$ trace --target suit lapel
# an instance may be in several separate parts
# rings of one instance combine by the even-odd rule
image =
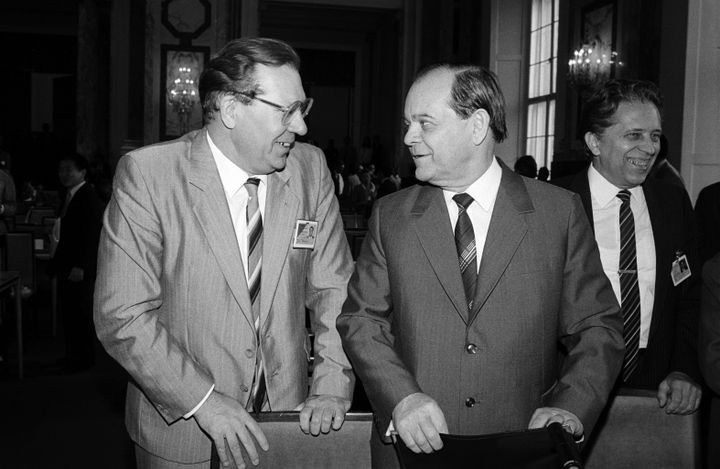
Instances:
[[[431,186],[423,186],[413,207],[411,213],[413,217],[415,230],[421,245],[434,271],[436,276],[464,322],[468,323],[468,316],[467,307],[454,239],[454,235],[451,229],[450,221],[442,190]]]
[[[574,192],[579,194],[586,214],[590,223],[591,228],[594,234],[594,220],[592,204],[592,199],[590,189],[587,168],[574,176],[569,188]]]
[[[664,304],[667,291],[671,288],[670,281],[669,270],[667,266],[671,265],[674,259],[670,240],[668,236],[667,229],[663,229],[664,226],[669,226],[667,220],[664,220],[664,215],[663,204],[654,188],[648,184],[643,184],[643,191],[646,201],[651,222],[655,251],[656,262],[655,273],[655,292],[652,311],[658,314],[662,309]],[[654,313],[651,317],[651,323],[648,338],[648,346],[660,321],[654,320]]]
[[[515,174],[503,165],[503,172],[501,182],[494,207],[480,265],[475,297],[469,323],[472,323],[494,289],[516,252],[527,231],[527,224],[525,218],[526,213],[535,211],[521,177]]]
[[[287,170],[270,174],[267,178],[267,187],[263,225],[263,248],[261,290],[261,323],[265,324],[279,283],[278,280],[292,244],[291,239],[293,235],[299,204],[299,198],[294,194],[290,172]]]
[[[206,138],[206,131],[201,131],[195,136],[191,149],[191,155],[187,180],[191,186],[189,191],[191,199],[192,209],[196,216],[219,266],[227,282],[231,292],[249,323],[253,325],[251,304],[242,261],[226,198],[221,181]]]

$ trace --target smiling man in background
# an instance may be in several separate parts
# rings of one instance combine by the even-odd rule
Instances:
[[[267,450],[267,440],[249,412],[301,409],[300,424],[304,432],[315,434],[340,428],[349,407],[354,379],[334,324],[345,298],[352,262],[324,156],[317,148],[294,142],[308,131],[304,119],[313,103],[302,90],[297,52],[281,41],[260,38],[231,40],[206,66],[199,83],[206,127],[173,141],[139,149],[125,156],[119,163],[101,238],[95,309],[96,332],[108,351],[131,374],[126,407],[126,425],[135,444],[138,468],[206,468],[210,466],[211,443],[215,442],[221,462],[241,461],[240,444],[254,463],[259,459],[256,443]],[[306,327],[306,307],[315,333],[313,376],[308,383],[309,342]],[[302,240],[296,239],[299,225],[313,228]],[[225,452],[226,440],[233,455]]]
[[[623,311],[626,353],[618,386],[655,389],[660,407],[669,414],[688,414],[697,410],[701,399],[700,375],[697,353],[699,303],[698,282],[701,266],[697,260],[697,239],[694,215],[688,196],[683,188],[647,177],[660,150],[662,129],[662,99],[658,88],[652,82],[632,80],[611,80],[597,90],[584,104],[582,127],[587,148],[592,157],[592,163],[588,170],[555,183],[580,194],[597,241],[604,269]]]

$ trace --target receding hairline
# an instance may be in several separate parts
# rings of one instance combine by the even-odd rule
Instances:
[[[443,72],[450,72],[447,76],[448,80],[447,87],[446,104],[451,105],[452,101],[452,91],[457,80],[456,75],[453,71],[445,67],[438,67],[419,72],[414,79],[407,94],[406,93],[405,103],[407,103],[407,98],[412,90],[417,87],[422,83],[432,79],[437,79],[441,76],[444,80]]]

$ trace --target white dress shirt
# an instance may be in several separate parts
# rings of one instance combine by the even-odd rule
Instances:
[[[610,281],[617,300],[621,302],[620,280],[619,276],[620,242],[619,212],[622,201],[616,196],[620,189],[611,183],[591,165],[587,172],[592,202],[595,236],[599,248],[602,265],[607,277]],[[654,298],[656,263],[654,240],[649,212],[642,188],[637,186],[630,189],[630,206],[634,216],[641,321],[639,343],[640,348],[647,348]]]
[[[476,252],[477,258],[476,267],[479,272],[484,246],[487,236],[490,222],[502,175],[502,169],[494,157],[492,163],[486,171],[463,192],[475,199],[466,210],[472,223],[476,244]],[[451,224],[454,231],[458,219],[459,207],[452,197],[458,193],[446,190],[442,190],[450,218]]]
[[[251,176],[228,158],[216,146],[208,134],[208,142],[219,173],[228,204],[240,251],[246,278],[248,274],[248,268],[247,223],[245,218],[247,203],[249,197],[244,185],[250,177],[254,177],[260,180],[258,187],[258,202],[262,219],[264,219],[267,187],[267,175]]]
[[[211,152],[219,173],[220,178],[227,201],[241,256],[246,280],[248,276],[248,267],[247,224],[245,216],[247,204],[249,197],[248,192],[244,189],[244,185],[251,176],[225,156],[222,152],[214,143],[208,132],[207,139]],[[266,194],[267,190],[267,175],[252,176],[260,180],[258,187],[258,200],[261,217],[264,218]],[[188,420],[204,404],[215,388],[214,383],[203,399],[189,412],[182,417]]]

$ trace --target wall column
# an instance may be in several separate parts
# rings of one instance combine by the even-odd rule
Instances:
[[[527,58],[524,53],[525,45],[528,41],[529,10],[526,6],[528,2],[521,0],[492,0],[491,13],[491,31],[489,67],[497,76],[506,101],[506,119],[508,134],[507,140],[495,146],[496,155],[512,168],[517,157],[525,153],[524,141],[520,138],[524,133],[525,121],[520,117],[525,115],[524,106],[527,84],[526,80]]]
[[[107,0],[84,0],[79,2],[78,9],[77,100],[77,133],[76,148],[79,153],[91,159],[100,155],[106,158],[108,150],[108,122],[106,118],[109,112],[108,105],[108,84],[109,62],[107,51],[109,50],[109,14],[110,8]]]
[[[720,6],[716,0],[688,0],[688,30],[685,75],[685,98],[683,122],[682,157],[682,172],[689,193],[693,202],[702,188],[720,180],[720,160],[717,156],[720,152],[720,80],[720,31],[717,27],[720,22]]]

